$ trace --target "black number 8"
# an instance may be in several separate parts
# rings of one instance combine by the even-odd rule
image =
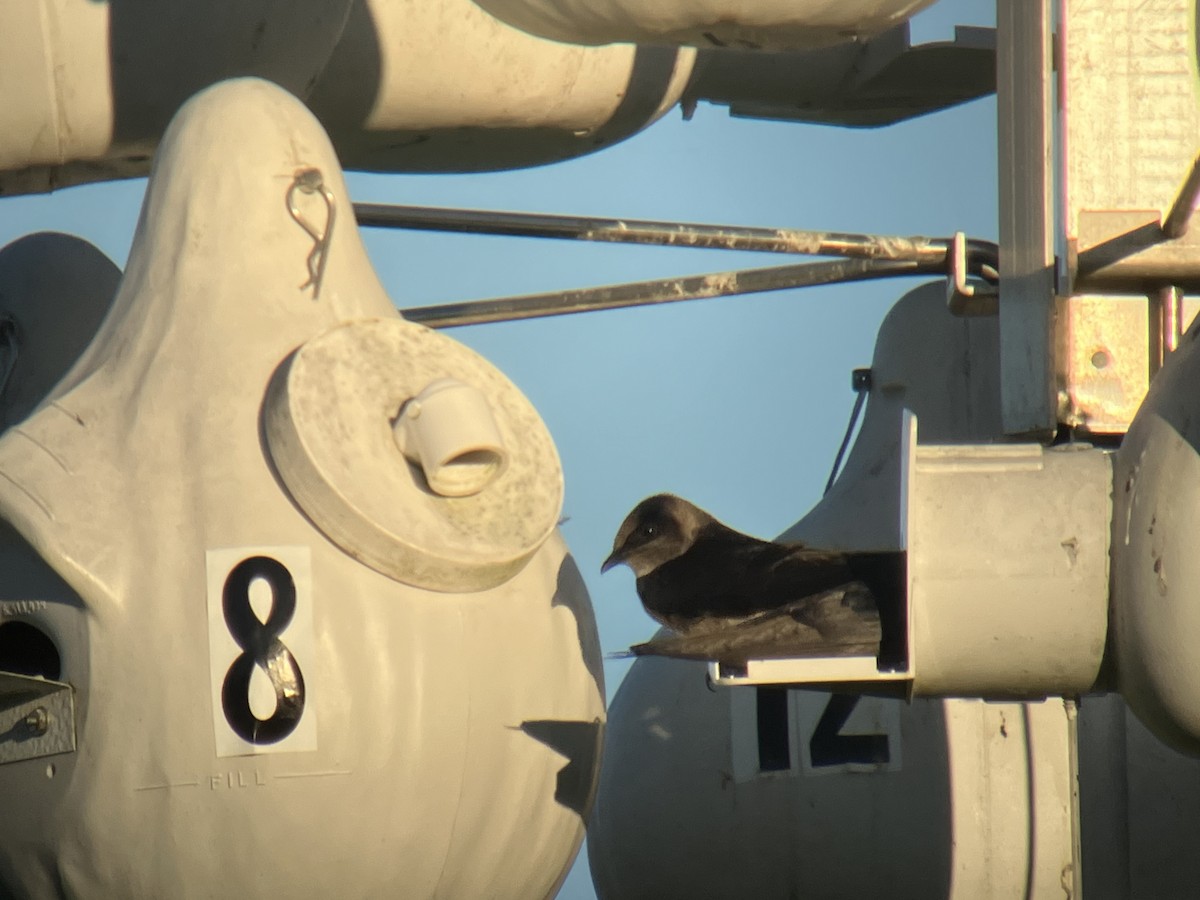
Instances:
[[[277,560],[262,555],[242,560],[229,574],[223,588],[223,614],[231,635],[243,651],[233,662],[224,679],[222,690],[222,704],[227,721],[235,733],[245,740],[255,744],[272,744],[284,739],[297,727],[305,706],[305,692],[303,675],[292,653],[278,638],[293,618],[296,604],[296,586],[288,569]],[[265,672],[274,688],[276,707],[270,718],[263,720],[256,717],[249,704],[250,679],[256,665]],[[272,592],[271,610],[265,622],[259,620],[250,603],[249,587],[257,577],[266,581]]]

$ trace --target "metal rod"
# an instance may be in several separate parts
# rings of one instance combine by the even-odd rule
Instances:
[[[1163,326],[1161,290],[1149,293],[1147,307],[1147,337],[1148,341],[1147,352],[1148,378],[1152,380],[1161,369],[1165,357],[1162,324]]]
[[[498,211],[470,210],[360,203],[353,206],[359,225],[433,231],[582,240],[605,242],[834,256],[864,259],[915,261],[925,263],[945,263],[950,243],[948,239],[892,236],[736,226],[695,224]],[[972,240],[967,243],[968,257],[974,271],[998,266],[998,250],[994,243]]]
[[[888,260],[838,260],[750,270],[729,271],[679,278],[628,283],[592,288],[412,308],[401,310],[406,319],[434,328],[452,327],[562,315],[592,311],[849,282],[906,275],[941,274],[945,271],[941,264]]]
[[[1177,286],[1160,289],[1160,294],[1162,298],[1162,325],[1164,356],[1177,349],[1182,335],[1182,321],[1183,297],[1182,292]]]
[[[1148,311],[1148,350],[1149,374],[1151,378],[1161,369],[1169,353],[1177,349],[1183,330],[1183,293],[1177,286],[1167,286],[1159,289],[1149,296]]]
[[[1200,198],[1200,155],[1197,155],[1176,199],[1162,225],[1162,232],[1169,240],[1181,237],[1187,233],[1197,202]]]

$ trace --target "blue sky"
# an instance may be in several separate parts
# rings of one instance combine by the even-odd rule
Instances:
[[[732,526],[770,537],[799,519],[820,496],[852,405],[850,370],[870,363],[876,327],[893,302],[920,280],[901,279],[455,329],[449,334],[480,351],[517,383],[540,411],[556,441],[566,473],[565,535],[587,580],[606,653],[648,638],[655,628],[638,603],[631,574],[622,568],[600,578],[599,566],[623,517],[641,497],[666,490],[690,498]],[[354,200],[910,235],[997,237],[995,101],[991,98],[881,130],[856,130],[732,119],[723,108],[701,105],[689,123],[676,110],[638,136],[590,157],[520,172],[463,176],[350,175],[349,187]],[[791,262],[779,256],[522,239],[367,230],[367,248],[385,286],[400,307]],[[123,266],[138,214],[144,180],[0,200],[0,246],[38,230],[66,231],[87,238]],[[943,1],[914,22],[914,42],[950,38],[953,24],[991,24],[991,3]],[[594,897],[583,853],[560,897],[577,900]],[[605,664],[610,702],[630,663],[613,659]]]

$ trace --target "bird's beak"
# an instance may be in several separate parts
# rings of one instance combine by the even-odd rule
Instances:
[[[614,567],[623,563],[624,559],[620,555],[619,551],[614,551],[603,563],[601,567],[601,574],[605,573]]]

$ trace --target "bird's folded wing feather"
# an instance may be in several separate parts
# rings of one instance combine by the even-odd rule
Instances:
[[[685,635],[668,634],[630,648],[635,655],[657,655],[740,664],[750,659],[829,656],[874,655],[878,654],[881,632],[878,611],[869,589],[861,582],[855,581],[801,598],[774,609],[738,620],[725,620]]]
[[[662,621],[669,621],[671,616],[724,618],[743,617],[780,609],[793,602],[840,586],[854,579],[844,554],[756,540],[727,530],[707,534],[685,554],[658,567],[654,572],[638,580],[638,589],[645,606]]]

